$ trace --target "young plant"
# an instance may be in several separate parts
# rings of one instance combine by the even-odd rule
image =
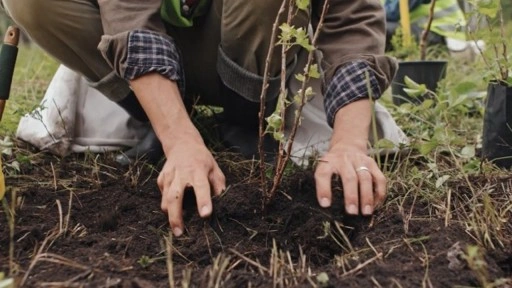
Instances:
[[[399,0],[400,16],[400,25],[394,34],[391,39],[391,43],[393,50],[391,54],[400,59],[407,59],[416,60],[418,57],[421,61],[425,61],[427,57],[428,35],[429,35],[434,17],[434,13],[436,2],[436,0],[431,0],[429,8],[429,13],[426,24],[419,38],[419,43],[412,37],[410,17],[408,0]]]
[[[477,27],[483,27],[481,31],[471,29],[471,27],[468,27],[469,34],[472,39],[477,45],[476,46],[487,68],[486,77],[488,81],[501,83],[512,87],[512,70],[511,55],[509,49],[510,41],[510,37],[506,35],[506,31],[503,8],[500,0],[470,0],[470,4],[474,7],[472,14],[477,21]],[[483,40],[490,49],[484,51],[476,41]]]
[[[306,28],[295,28],[291,23],[295,15],[294,11],[302,10],[307,11],[310,5],[310,0],[287,0],[282,3],[272,30],[272,39],[276,39],[279,20],[288,6],[288,12],[287,21],[279,26],[280,33],[278,43],[272,41],[267,56],[262,92],[260,98],[259,130],[260,134],[258,146],[260,161],[260,175],[263,194],[263,205],[265,206],[274,196],[281,182],[289,160],[295,136],[300,125],[302,110],[307,101],[314,93],[308,83],[311,78],[319,78],[320,74],[317,66],[314,62],[315,44],[322,27],[329,0],[325,1],[317,28],[311,41]],[[292,100],[297,106],[290,134],[286,142],[284,132],[285,128],[286,110],[292,103],[287,99],[288,91],[286,87],[286,64],[287,54],[292,47],[297,45],[308,51],[308,57],[303,73],[295,76],[302,83],[301,87]],[[265,111],[266,94],[268,86],[270,59],[276,45],[281,45],[281,82],[277,106],[275,111],[268,117],[264,119]],[[279,142],[278,154],[276,160],[272,185],[268,189],[266,172],[265,153],[263,147],[263,139],[266,133],[271,133],[275,139]],[[266,120],[268,124],[267,129],[264,129]]]

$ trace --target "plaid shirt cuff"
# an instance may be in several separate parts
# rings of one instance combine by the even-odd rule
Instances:
[[[339,109],[357,100],[368,98],[371,94],[375,100],[381,96],[379,85],[374,73],[367,63],[363,61],[354,61],[338,69],[326,89],[324,97],[324,104],[327,116],[328,124],[333,128],[335,116]]]
[[[128,48],[125,73],[123,74],[125,80],[132,80],[142,75],[154,72],[158,73],[171,80],[176,81],[181,92],[184,93],[184,75],[182,69],[180,53],[173,40],[169,36],[146,30],[134,30],[129,33],[128,40]]]

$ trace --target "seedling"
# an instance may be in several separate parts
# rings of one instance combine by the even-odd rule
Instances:
[[[272,42],[269,48],[264,75],[264,80],[263,87],[260,99],[259,130],[260,134],[258,146],[260,161],[260,176],[263,193],[263,208],[272,199],[280,185],[290,157],[294,139],[300,125],[302,109],[308,100],[315,92],[308,85],[308,81],[312,78],[319,78],[320,76],[317,65],[314,63],[315,43],[322,28],[329,1],[324,1],[323,9],[314,35],[311,40],[307,31],[305,28],[297,28],[291,25],[294,15],[293,11],[301,10],[308,11],[310,4],[310,0],[291,1],[289,0],[282,3],[272,30]],[[287,108],[292,104],[287,98],[288,92],[286,85],[286,64],[287,54],[292,47],[297,45],[308,51],[308,58],[302,74],[294,76],[303,84],[294,96],[292,100],[297,106],[290,134],[286,140],[284,136],[286,113]],[[281,46],[281,82],[278,100],[277,107],[270,117],[264,119],[266,96],[268,85],[270,60],[276,45]],[[276,159],[274,176],[270,188],[267,187],[265,155],[263,148],[263,140],[266,133],[271,133],[279,143],[278,154]],[[287,21],[278,27],[278,21],[288,7],[288,12]],[[275,43],[278,28],[280,30],[279,41]],[[268,124],[267,130],[264,129],[265,119]]]

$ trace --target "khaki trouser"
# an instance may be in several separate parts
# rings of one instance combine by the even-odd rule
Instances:
[[[270,41],[271,30],[281,1],[271,0],[245,1],[235,0],[213,0],[212,8],[200,25],[190,28],[167,27],[168,34],[173,37],[181,51],[186,80],[187,95],[199,95],[204,102],[210,104],[222,103],[219,98],[220,90],[219,76],[228,87],[235,91],[241,91],[245,99],[257,101],[261,90],[261,82]],[[114,73],[112,68],[102,56],[97,47],[103,33],[103,25],[109,25],[102,22],[97,0],[2,0],[4,8],[14,21],[24,29],[37,44],[65,65],[86,77],[92,85],[113,101],[118,101],[125,97],[130,91],[128,83]],[[280,49],[275,49],[270,75],[278,76],[280,69]],[[299,19],[304,27],[308,21],[305,14]],[[296,50],[291,52],[287,62],[291,63]],[[131,5],[144,6],[144,0]]]

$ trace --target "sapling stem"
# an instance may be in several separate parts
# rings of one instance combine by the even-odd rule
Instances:
[[[500,76],[502,80],[506,80],[506,78],[504,78],[504,74],[503,71],[502,66],[500,63],[500,56],[499,49],[498,45],[494,42],[491,42],[495,56],[495,60],[499,71],[499,76]],[[492,26],[492,24],[488,16],[485,17],[490,34],[493,35],[494,33],[494,29]]]
[[[420,58],[423,62],[426,58],[427,38],[430,31],[433,20],[436,1],[437,0],[432,0],[430,5],[429,12],[429,16],[428,20],[427,25],[423,31],[422,30],[420,45]]]
[[[509,69],[508,71],[509,64],[507,52],[507,46],[505,40],[506,39],[507,39],[505,35],[505,24],[503,14],[503,8],[500,3],[499,15],[500,27],[500,37],[502,45],[502,53],[505,64],[504,66],[501,66],[501,70],[502,78],[503,80],[507,80],[509,75]]]
[[[294,121],[291,132],[288,138],[284,152],[280,149],[277,161],[276,169],[273,181],[273,185],[267,194],[267,202],[271,200],[280,184],[282,180],[287,163],[290,158],[293,144],[301,119],[301,115],[303,108],[306,103],[306,86],[310,78],[310,70],[314,60],[315,48],[309,51],[304,76],[298,97],[300,100],[295,115]],[[319,22],[317,26],[311,43],[314,48],[318,37],[322,28],[329,1],[326,0],[323,6]]]
[[[263,192],[263,195],[265,195],[267,184],[265,170],[265,153],[263,147],[263,141],[265,133],[264,125],[265,121],[265,110],[266,96],[269,84],[268,85],[269,77],[270,64],[274,49],[276,40],[276,36],[278,28],[279,20],[281,16],[285,10],[286,1],[283,1],[277,14],[276,19],[273,25],[271,35],[271,39],[266,59],[265,64],[263,79],[262,91],[260,95],[260,101],[259,124],[259,131],[258,150],[260,161],[260,179]]]

